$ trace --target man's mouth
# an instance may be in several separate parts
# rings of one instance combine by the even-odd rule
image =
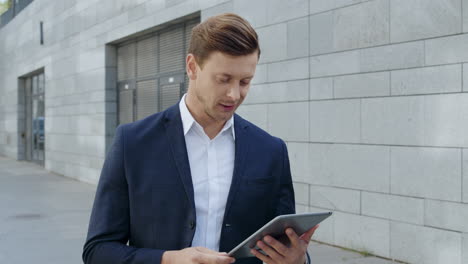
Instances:
[[[223,108],[224,110],[229,111],[233,110],[235,106],[234,104],[230,105],[226,104],[220,104]]]

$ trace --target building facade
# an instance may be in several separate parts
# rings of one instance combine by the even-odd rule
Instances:
[[[34,0],[0,29],[0,155],[35,162],[54,172],[83,181],[96,183],[117,125],[137,120],[173,105],[188,88],[184,64],[191,27],[210,16],[225,12],[234,12],[248,19],[259,33],[262,53],[250,93],[238,113],[275,136],[283,138],[288,146],[295,188],[298,212],[334,210],[334,216],[321,224],[315,238],[320,241],[411,263],[444,264],[468,264],[468,64],[468,0],[460,0],[154,0]]]

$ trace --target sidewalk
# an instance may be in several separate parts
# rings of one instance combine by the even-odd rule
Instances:
[[[19,162],[8,158],[0,157],[0,263],[17,264],[31,263],[40,264],[82,264],[81,257],[82,248],[85,238],[96,186],[69,179],[46,171],[40,166],[24,162]],[[312,242],[309,248],[313,264],[389,264],[393,262],[373,257],[365,257],[359,254],[333,247]]]

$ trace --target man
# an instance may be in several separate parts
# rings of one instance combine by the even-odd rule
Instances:
[[[193,29],[186,65],[189,82],[188,92],[179,103],[162,112],[133,123],[119,126],[102,170],[90,222],[87,241],[84,246],[83,259],[86,264],[151,263],[173,264],[186,263],[231,263],[236,261],[226,253],[274,217],[295,212],[294,195],[286,146],[282,140],[271,136],[234,113],[246,96],[253,78],[260,53],[257,34],[247,21],[234,14],[224,14],[210,18]],[[302,264],[306,262],[307,245],[316,227],[300,237],[291,229],[286,230],[292,245],[287,246],[269,236],[256,243],[268,256],[252,249],[255,258],[238,259],[236,263],[275,263]]]

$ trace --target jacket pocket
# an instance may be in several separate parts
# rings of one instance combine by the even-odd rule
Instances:
[[[255,177],[247,178],[246,180],[247,184],[257,184],[255,185],[262,184],[269,184],[273,183],[274,178],[271,176],[267,176],[269,177]]]

